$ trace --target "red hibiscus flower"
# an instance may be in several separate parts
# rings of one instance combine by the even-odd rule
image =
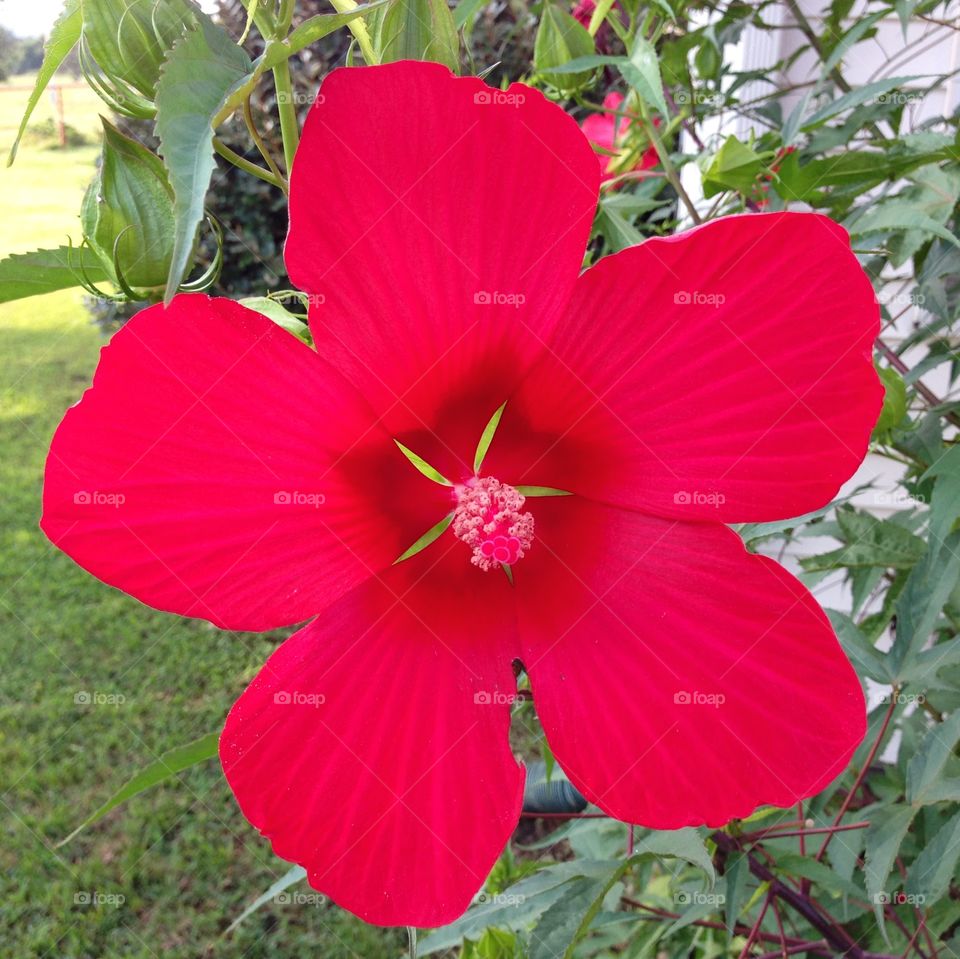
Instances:
[[[92,387],[66,415],[53,440],[46,471],[43,528],[52,541],[98,577],[155,607],[202,618],[226,629],[262,630],[312,619],[276,650],[230,712],[221,740],[222,767],[244,813],[283,858],[304,864],[312,885],[370,922],[427,926],[449,922],[465,909],[516,826],[525,778],[507,739],[517,661],[528,674],[536,707],[557,759],[585,796],[616,818],[658,828],[724,823],[767,803],[785,807],[820,790],[844,768],[865,730],[862,690],[824,615],[806,589],[772,560],[748,553],[727,523],[798,515],[825,504],[861,462],[882,393],[869,358],[879,310],[843,230],[818,214],[756,214],[718,220],[687,233],[628,249],[579,274],[598,195],[599,165],[573,119],[521,84],[502,93],[434,64],[404,63],[332,72],[308,118],[293,169],[286,260],[293,282],[310,293],[315,350],[236,302],[189,294],[139,313],[105,347]],[[396,560],[446,516],[450,527],[408,560]],[[501,406],[502,416],[477,471],[478,440]],[[423,476],[398,444],[429,463],[451,486]],[[549,487],[571,495],[527,496],[523,487]]]
[[[597,154],[601,170],[601,182],[605,182],[623,173],[647,169],[656,165],[659,161],[656,150],[652,146],[647,149],[630,171],[617,169],[620,158],[608,154],[620,152],[624,147],[628,131],[635,118],[628,114],[615,112],[621,110],[625,97],[617,92],[611,92],[604,98],[603,105],[605,109],[612,112],[589,114],[582,123],[581,129],[590,142],[608,152]]]

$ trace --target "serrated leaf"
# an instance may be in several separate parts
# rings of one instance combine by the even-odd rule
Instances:
[[[956,712],[943,723],[938,723],[928,730],[915,754],[911,758],[907,767],[907,801],[916,806],[923,805],[933,801],[938,801],[934,788],[950,762],[954,748],[960,740],[960,712]]]
[[[897,371],[890,367],[878,367],[877,371],[885,390],[882,408],[878,419],[873,431],[873,437],[881,439],[888,437],[892,430],[902,422],[907,410],[907,399],[906,386],[902,377]]]
[[[680,858],[703,870],[712,886],[715,881],[716,875],[711,856],[699,831],[691,826],[677,830],[658,830],[652,831],[638,841],[635,848],[635,858],[644,855],[652,855],[658,857]]]
[[[306,870],[301,865],[293,865],[280,879],[275,882],[263,893],[246,906],[227,928],[224,934],[228,934],[232,932],[247,918],[255,912],[272,901],[281,893],[291,886],[303,881],[307,876]]]
[[[801,559],[801,565],[805,571],[810,572],[855,567],[910,568],[924,555],[925,545],[922,539],[893,521],[880,519],[869,514],[848,508],[840,508],[836,514],[841,538],[846,545],[839,549],[827,553]]]
[[[157,112],[156,130],[160,140],[160,148],[175,196],[176,232],[164,300],[168,303],[180,284],[189,265],[197,228],[203,216],[204,200],[215,165],[213,147],[214,119],[235,88],[241,86],[251,73],[252,64],[246,53],[236,45],[225,31],[202,19],[199,26],[188,31],[174,47],[163,66],[156,96]]]
[[[87,248],[60,247],[53,249],[38,250],[22,254],[13,254],[0,261],[0,303],[79,286],[83,277],[81,266],[92,284],[110,280],[110,274],[106,266],[93,251]]]
[[[824,123],[833,117],[845,111],[862,105],[888,92],[920,78],[919,76],[912,75],[886,78],[857,88],[837,98],[816,111],[802,122],[801,130],[808,131]]]
[[[884,654],[877,650],[848,615],[834,610],[827,610],[828,617],[846,654],[856,669],[857,674],[885,684],[893,682],[894,677]]]
[[[557,864],[541,870],[508,887],[503,895],[494,897],[483,895],[462,917],[451,924],[436,930],[420,942],[419,953],[422,957],[453,948],[465,937],[477,939],[488,926],[496,926],[516,931],[528,927],[564,894],[564,885],[570,880],[578,877],[597,878],[608,876],[619,864],[615,862],[578,859]]]
[[[535,39],[534,56],[534,67],[544,80],[562,92],[574,91],[585,85],[592,77],[593,69],[581,69],[576,72],[555,70],[581,58],[591,56],[595,51],[594,40],[583,26],[564,9],[552,2],[545,5]]]
[[[625,867],[616,867],[606,878],[578,877],[566,884],[561,896],[545,911],[530,935],[529,952],[530,959],[569,959],[577,945],[588,932],[590,923],[599,911],[605,896],[622,875]]]
[[[663,87],[656,50],[646,39],[638,35],[633,42],[633,48],[628,59],[619,65],[620,72],[626,81],[638,93],[645,103],[651,106],[665,118],[669,115],[664,96]]]
[[[960,242],[946,227],[918,209],[914,203],[907,199],[896,198],[892,200],[872,205],[861,215],[851,222],[844,224],[851,236],[860,236],[871,233],[880,232],[917,230],[939,237],[960,248]]]
[[[865,850],[865,883],[869,897],[873,904],[878,921],[882,919],[882,896],[887,893],[886,884],[902,842],[916,813],[916,809],[910,806],[897,805],[877,810],[871,816],[871,824],[866,831]]]
[[[923,896],[923,904],[929,907],[945,895],[955,874],[960,856],[960,811],[945,822],[930,840],[910,866],[905,890],[908,895]]]
[[[194,765],[216,756],[219,738],[219,733],[212,733],[184,745],[162,753],[160,757],[142,769],[129,780],[64,839],[57,846],[62,846],[71,840],[82,830],[98,820],[126,800]]]
[[[954,533],[942,543],[932,538],[924,555],[911,571],[896,604],[897,624],[893,646],[890,655],[898,678],[908,672],[918,654],[932,634],[940,613],[956,585],[960,572],[960,533]]]
[[[402,60],[422,60],[442,63],[457,73],[459,68],[459,38],[453,16],[446,0],[392,0],[381,18],[377,46],[380,63]]]
[[[29,120],[43,93],[56,71],[79,40],[82,28],[82,17],[80,9],[80,0],[66,0],[61,12],[52,27],[48,38],[44,46],[44,57],[31,92],[13,144],[8,155],[7,163],[8,167],[14,162],[20,142],[26,130]]]
[[[930,523],[931,538],[935,540],[944,540],[960,515],[960,445],[953,445],[921,476],[921,481],[936,478],[931,500]]]

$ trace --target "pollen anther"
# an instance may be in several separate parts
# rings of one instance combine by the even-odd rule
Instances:
[[[484,571],[500,565],[512,565],[523,557],[532,544],[534,529],[534,516],[523,510],[525,498],[518,490],[492,477],[475,478],[456,488],[458,503],[453,517],[452,528],[455,535],[473,549],[471,562]]]

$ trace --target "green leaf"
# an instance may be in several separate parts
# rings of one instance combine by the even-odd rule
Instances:
[[[453,519],[452,513],[441,520],[415,541],[413,545],[403,552],[394,562],[395,565],[415,555],[437,540],[450,525]]]
[[[44,48],[44,57],[26,106],[16,137],[8,155],[7,163],[8,167],[14,162],[19,145],[31,116],[48,84],[58,68],[79,40],[82,27],[82,18],[80,8],[80,0],[67,0],[51,30]]]
[[[83,275],[80,271],[81,266],[92,284],[110,280],[110,273],[107,267],[91,249],[62,247],[10,255],[0,261],[0,303],[82,285]]]
[[[938,540],[945,540],[960,514],[960,445],[953,445],[922,475],[921,480],[937,478],[931,498],[930,529],[931,538]]]
[[[506,405],[506,400],[494,413],[485,428],[482,434],[475,453],[474,464],[474,470],[475,474],[479,474],[483,461],[488,451],[503,413]]]
[[[938,723],[928,730],[915,754],[911,758],[907,767],[907,800],[916,807],[940,800],[936,788],[939,779],[946,770],[952,758],[954,748],[960,740],[960,712],[956,712],[943,723]]]
[[[644,856],[667,857],[683,859],[704,871],[712,885],[716,878],[712,858],[698,829],[691,827],[675,830],[653,830],[636,843],[634,859]]]
[[[203,216],[204,199],[215,165],[213,149],[213,120],[236,87],[241,86],[251,72],[252,64],[245,52],[235,44],[224,30],[203,20],[197,28],[189,30],[175,46],[163,67],[156,97],[157,113],[156,129],[160,140],[160,152],[164,159],[175,196],[176,227],[173,250],[164,299],[167,303],[175,293],[189,266],[197,228]]]
[[[590,923],[599,911],[604,898],[612,887],[621,877],[624,867],[616,867],[607,877],[577,877],[565,885],[562,895],[545,911],[530,935],[529,959],[569,959],[577,945],[587,933]]]
[[[902,377],[897,371],[890,367],[883,367],[878,366],[877,371],[885,390],[882,408],[873,432],[874,438],[883,439],[889,437],[892,430],[902,422],[907,410],[907,398],[906,387]]]
[[[307,875],[306,871],[301,865],[293,865],[280,879],[275,882],[263,893],[246,906],[233,922],[227,928],[224,934],[228,934],[234,931],[244,920],[264,906],[275,900],[277,896],[291,886],[303,881]]]
[[[531,485],[521,485],[514,488],[523,495],[527,497],[543,497],[562,496],[573,495],[570,492],[554,488]]]
[[[946,227],[918,209],[914,202],[908,199],[895,198],[888,201],[868,206],[865,213],[844,224],[852,236],[862,236],[870,233],[909,230],[917,230],[939,237],[960,248],[960,242]]]
[[[399,441],[395,439],[394,441],[397,446],[413,465],[416,469],[429,479],[438,484],[452,487],[454,484],[443,476],[433,467],[417,454],[412,451]]]
[[[902,842],[916,813],[916,809],[910,806],[896,805],[876,810],[871,815],[871,825],[866,829],[865,852],[865,882],[867,891],[872,902],[878,921],[882,920],[882,896],[887,893],[886,884]]]
[[[919,854],[910,867],[905,891],[910,895],[923,897],[922,905],[929,906],[944,897],[948,890],[960,859],[960,811],[945,822]]]
[[[392,0],[381,19],[377,45],[379,61],[383,63],[405,60],[424,60],[442,63],[457,73],[459,69],[459,38],[456,25],[446,0]]]
[[[589,82],[593,74],[592,68],[572,72],[555,70],[574,60],[595,54],[594,40],[583,26],[564,9],[553,3],[545,5],[535,39],[534,56],[534,67],[546,82],[563,92],[576,91]]]
[[[565,893],[565,883],[577,877],[600,878],[609,876],[611,871],[621,865],[615,862],[578,859],[556,864],[531,875],[508,887],[503,894],[492,896],[481,894],[478,901],[458,920],[433,932],[420,943],[419,955],[424,956],[451,949],[459,944],[463,938],[478,938],[488,926],[497,926],[517,931],[528,927]]]
[[[919,652],[926,643],[933,631],[940,613],[956,585],[960,571],[960,533],[955,533],[942,543],[932,539],[923,557],[912,570],[896,604],[897,620],[894,643],[890,654],[898,677],[903,677],[910,669]]]
[[[894,677],[884,654],[878,651],[847,614],[831,610],[826,610],[844,651],[854,666],[858,674],[882,683],[893,683]]]
[[[709,198],[725,190],[734,190],[742,194],[749,194],[764,166],[763,162],[756,152],[738,140],[736,136],[730,135],[724,142],[703,174],[704,195]]]
[[[864,512],[859,512],[849,508],[839,508],[836,513],[841,537],[846,545],[839,549],[826,553],[800,559],[804,571],[811,572],[854,567],[909,568],[919,561],[926,549],[922,539],[891,520],[883,520]]]
[[[860,106],[912,81],[920,79],[919,76],[905,76],[889,77],[854,89],[817,110],[802,123],[801,130],[808,131],[824,123],[833,117],[849,109]]]
[[[308,325],[301,318],[290,312],[276,300],[269,297],[256,296],[239,299],[239,303],[267,317],[308,345],[312,345],[313,341]]]
[[[119,276],[128,286],[141,290],[163,287],[169,271],[174,232],[173,192],[161,160],[138,142],[125,136],[102,117],[104,139],[100,168],[88,189],[83,207],[82,220],[85,237],[103,261],[114,264]]]
[[[86,819],[71,833],[57,845],[62,846],[75,837],[80,831],[100,819],[110,811],[128,799],[149,788],[174,776],[189,767],[216,756],[219,738],[219,733],[212,733],[184,745],[165,752],[156,760],[145,767],[128,781],[103,804]]]
[[[628,84],[637,92],[644,102],[654,108],[665,118],[669,115],[664,96],[659,64],[655,47],[640,35],[635,37],[630,58],[619,65],[620,72]]]
[[[821,74],[825,77],[839,64],[849,49],[853,46],[879,21],[887,15],[887,10],[882,10],[868,16],[858,19],[850,30],[846,31],[834,47],[828,58],[822,65]]]

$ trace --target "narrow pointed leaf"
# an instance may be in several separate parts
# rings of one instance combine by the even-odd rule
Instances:
[[[482,434],[476,450],[474,461],[474,472],[478,474],[483,461],[488,451],[505,408],[507,402],[504,402],[494,413],[484,430]]]
[[[246,53],[238,47],[224,30],[202,19],[197,27],[188,31],[174,47],[163,66],[157,90],[157,117],[156,128],[160,141],[160,152],[164,159],[175,196],[175,237],[165,295],[165,303],[173,297],[187,270],[192,255],[196,230],[203,216],[205,197],[215,165],[213,147],[214,119],[235,88],[242,86],[252,71],[252,64]]]
[[[268,889],[249,904],[225,930],[225,934],[231,933],[247,918],[262,907],[274,900],[289,887],[305,879],[307,874],[305,869],[299,865],[294,865],[281,878],[271,885]]]
[[[31,116],[50,80],[58,68],[79,40],[82,28],[82,19],[79,0],[67,0],[63,8],[52,28],[45,46],[44,58],[31,93],[15,139],[8,156],[7,165],[9,166],[14,162],[19,145]]]
[[[540,497],[563,496],[573,495],[569,492],[564,490],[549,487],[532,485],[522,485],[515,487],[517,491],[526,497]]]
[[[394,561],[394,565],[412,557],[434,542],[448,528],[451,523],[453,518],[453,513],[443,518],[443,519],[424,534],[410,547]]]
[[[412,451],[397,440],[394,440],[397,446],[413,465],[416,469],[429,479],[441,485],[452,487],[454,484],[444,477],[421,457]]]
[[[139,771],[71,833],[57,845],[62,846],[71,840],[82,830],[98,820],[126,800],[196,764],[216,756],[219,738],[219,733],[212,733],[191,742],[163,753],[160,757]]]

